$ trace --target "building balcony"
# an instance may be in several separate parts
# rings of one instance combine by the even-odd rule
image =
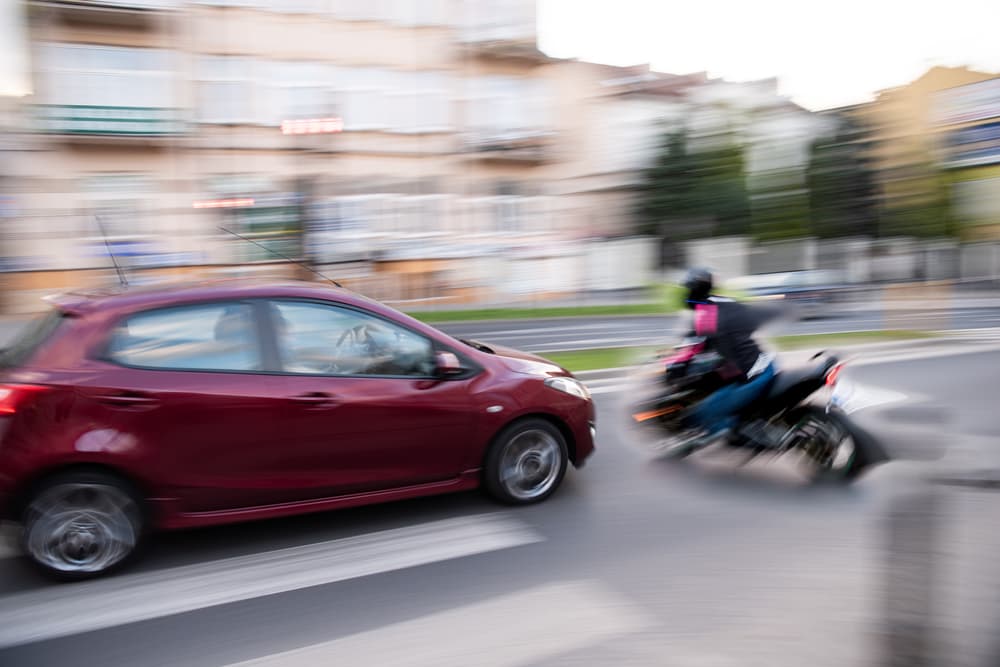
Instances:
[[[184,133],[186,126],[178,109],[158,107],[136,107],[81,105],[40,105],[38,109],[38,126],[43,133],[73,137],[154,140],[175,137]]]
[[[102,25],[125,25],[135,27],[152,25],[153,21],[166,13],[180,8],[181,0],[32,0],[33,5],[46,7],[52,9],[64,20],[81,23],[94,23]]]
[[[539,63],[547,61],[549,57],[539,50],[537,44],[537,36],[533,26],[501,25],[484,25],[464,28],[459,37],[459,41],[468,55],[485,59],[519,61],[529,63]]]
[[[550,161],[553,156],[553,133],[545,131],[512,131],[514,132],[480,133],[469,136],[466,140],[465,151],[474,159],[486,161],[509,162],[528,164],[540,164]]]

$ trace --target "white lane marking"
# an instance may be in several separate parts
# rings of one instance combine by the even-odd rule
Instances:
[[[624,384],[616,384],[618,385],[607,386],[590,389],[591,395],[599,395],[624,392],[632,388],[628,385]]]
[[[583,381],[588,388],[595,388],[603,385],[620,383],[624,379],[624,375],[616,376]]]
[[[615,331],[589,331],[585,329],[571,328],[563,328],[558,333],[564,336],[572,336],[585,339],[596,335],[605,336],[638,335],[654,336],[662,339],[670,334],[662,329],[623,328]],[[526,341],[536,339],[545,339],[553,337],[552,333],[540,334],[533,333],[504,336],[492,336],[487,339],[476,339],[484,342],[491,341],[495,342],[500,339],[507,340],[519,340]]]
[[[107,628],[244,600],[538,542],[545,539],[519,521],[496,513],[430,522],[414,526],[147,573],[128,575],[11,595],[3,598],[0,610],[0,648]]]
[[[901,402],[908,400],[925,400],[924,397],[913,394],[908,394],[875,386],[857,383],[846,378],[838,382],[833,391],[831,400],[848,414],[872,407]]]
[[[851,358],[852,351],[847,350],[843,357],[847,362],[848,367],[853,366],[867,366],[904,361],[963,355],[968,354],[979,354],[1000,351],[1000,346],[993,342],[984,342],[977,344],[962,340],[962,346],[944,349],[931,348],[914,350],[907,352],[889,353],[882,355],[862,356],[866,354],[862,349],[858,351],[859,356]]]
[[[436,613],[330,641],[234,664],[227,667],[314,667],[320,665],[365,665],[423,667],[516,667],[528,664],[538,664],[568,652],[599,645],[613,639],[651,627],[649,620],[626,599],[593,582],[568,582],[547,585]]]
[[[649,336],[645,337],[623,337],[580,340],[547,341],[544,346],[528,347],[532,351],[538,353],[563,351],[582,350],[597,348],[638,346],[643,345],[658,345],[663,342],[661,337]]]
[[[604,323],[592,323],[588,324],[570,323],[560,326],[494,330],[476,332],[458,333],[460,337],[466,338],[471,337],[477,339],[488,336],[516,336],[520,337],[535,334],[545,334],[555,332],[565,332],[569,327],[576,331],[622,329],[624,322],[606,322]],[[662,333],[664,329],[660,326],[656,328],[651,324],[647,325],[650,331],[658,331]],[[643,330],[641,325],[630,330]]]

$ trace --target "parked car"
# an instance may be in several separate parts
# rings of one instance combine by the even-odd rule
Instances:
[[[734,279],[727,282],[726,287],[741,292],[751,300],[780,300],[789,307],[790,314],[801,319],[811,319],[829,315],[829,310],[839,294],[845,289],[843,278],[838,271],[804,270],[789,272],[761,274]]]
[[[351,292],[310,283],[266,283],[240,280],[190,286],[65,295],[0,354],[0,502],[6,518],[20,522],[24,553],[41,568],[62,578],[83,578],[104,573],[126,562],[147,532],[283,516],[482,487],[502,503],[525,504],[544,500],[558,488],[568,464],[580,466],[594,450],[594,407],[587,389],[563,368],[531,354],[456,339],[388,307]]]

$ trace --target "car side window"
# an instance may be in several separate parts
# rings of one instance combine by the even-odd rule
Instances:
[[[285,372],[298,374],[327,375],[431,376],[434,369],[432,342],[423,336],[381,319],[349,308],[320,303],[283,301],[274,303],[276,336]]]
[[[112,333],[108,349],[108,356],[112,361],[129,366],[156,369],[185,370],[251,371],[262,370],[262,358],[252,306],[244,303],[221,303],[173,307],[141,312],[130,316],[120,323]]]

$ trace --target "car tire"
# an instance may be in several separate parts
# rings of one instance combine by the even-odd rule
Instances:
[[[488,451],[484,468],[484,485],[490,496],[503,503],[513,505],[526,505],[543,501],[554,493],[562,481],[568,465],[568,449],[565,439],[559,429],[547,420],[536,418],[529,418],[512,423],[499,433]]]
[[[44,480],[36,486],[24,503],[21,517],[23,550],[32,563],[48,576],[61,580],[82,580],[106,574],[121,567],[135,555],[144,535],[145,522],[141,498],[132,485],[115,475],[97,471],[75,471],[55,475]]]

